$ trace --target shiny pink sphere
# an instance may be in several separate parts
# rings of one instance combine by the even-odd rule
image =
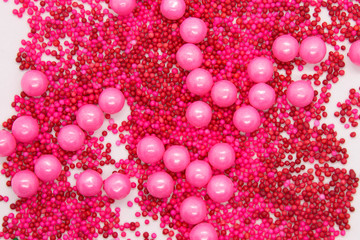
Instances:
[[[32,142],[38,136],[39,132],[39,128],[38,121],[35,119],[29,116],[21,116],[15,120],[12,126],[12,133],[16,140],[20,142],[27,143]]]
[[[319,37],[318,37],[312,36],[314,37],[308,37],[302,41],[300,46],[299,53],[301,58],[306,62],[312,64],[314,64],[318,63],[322,61],[326,54],[326,46],[324,41]]]
[[[349,57],[352,62],[357,65],[360,66],[360,40],[356,40],[358,41],[353,42],[350,47],[348,54]]]
[[[185,42],[192,43],[198,43],[202,41],[203,41],[206,36],[207,32],[207,27],[204,21],[198,18],[192,17],[188,17],[190,18],[185,19],[180,26],[180,34],[182,38]]]
[[[4,157],[9,156],[16,151],[16,140],[12,134],[5,130],[1,130],[0,133],[0,157]]]
[[[273,106],[275,104],[275,100],[276,96],[275,91],[272,87],[265,83],[258,83],[253,86],[250,90],[248,95],[249,97],[250,104],[254,107],[259,110],[266,110]]]
[[[110,114],[112,114],[117,113],[121,111],[125,103],[125,98],[122,92],[119,90],[115,88],[108,88],[104,90],[103,90],[99,97],[99,106],[103,112]]]
[[[211,165],[215,168],[221,170],[225,170],[231,167],[235,164],[235,152],[232,146],[226,143],[218,143],[213,146],[210,150],[208,154],[208,158]]]
[[[55,156],[51,155],[43,155],[35,161],[35,163],[34,170],[37,177],[44,182],[49,182],[55,180],[60,174],[62,167],[61,163],[59,161]]]
[[[211,178],[213,173],[211,168],[209,164],[206,162],[202,160],[196,160],[192,162],[191,162],[186,169],[186,178],[187,182],[196,187],[203,187],[208,183]]]
[[[214,227],[211,224],[207,223],[201,223],[192,228],[191,232],[190,230],[189,239],[192,240],[218,240],[218,236],[216,231]]]
[[[147,188],[150,194],[155,197],[158,198],[169,198],[172,193],[174,189],[174,182],[172,178],[168,173],[164,172],[156,172],[149,176],[147,183]]]
[[[66,151],[76,151],[80,149],[84,145],[85,139],[85,135],[83,131],[76,125],[68,125],[61,128],[58,135],[58,142],[61,148]]]
[[[161,160],[163,157],[165,150],[164,144],[163,143],[160,139],[155,136],[147,136],[142,139],[141,139],[137,145],[137,154],[139,158],[139,159],[148,164],[154,164]]]
[[[91,104],[86,104],[79,108],[76,114],[76,120],[79,126],[84,130],[89,132],[93,132],[99,129],[102,125],[104,121],[104,115],[102,111],[98,106]]]
[[[222,107],[228,107],[235,103],[237,98],[237,89],[233,83],[227,80],[223,80],[216,82],[212,88],[211,92],[211,96],[213,101],[217,106]]]
[[[206,127],[210,123],[212,116],[212,110],[210,106],[206,103],[201,101],[197,101],[192,103],[188,106],[188,107],[186,111],[186,118],[189,123],[193,126],[199,128]]]
[[[49,82],[45,74],[37,70],[31,70],[26,72],[23,76],[21,80],[21,86],[23,91],[29,96],[40,96],[44,93],[46,92]]]
[[[175,145],[170,147],[165,151],[163,158],[164,163],[167,169],[168,168],[170,171],[175,172],[180,172],[186,169],[186,168],[190,162],[190,156],[189,152],[186,147],[179,145]]]
[[[18,197],[23,198],[29,198],[35,195],[37,192],[39,188],[39,183],[38,179],[35,174],[31,171],[27,170],[22,170],[24,171],[17,172],[13,177],[11,181],[11,185],[14,192]]]
[[[109,4],[111,9],[120,16],[126,16],[130,14],[134,9],[136,6],[136,0],[110,0]]]
[[[125,175],[120,173],[114,173],[104,181],[104,186],[103,186],[106,193],[109,197],[113,199],[120,200],[126,197],[130,193],[131,189],[131,183],[128,176]]]
[[[273,63],[268,59],[264,57],[257,57],[253,59],[252,59],[248,65],[247,68],[247,72],[249,77],[252,81],[257,83],[266,82],[270,80],[271,80],[274,71],[273,67]]]
[[[76,181],[76,185],[78,192],[84,196],[89,197],[97,195],[101,190],[103,183],[102,177],[101,176],[98,172],[91,169],[90,169],[83,171],[79,176]]]
[[[200,67],[202,63],[203,59],[203,55],[201,50],[200,49],[200,48],[193,44],[189,43],[185,44],[179,48],[176,54],[176,58],[177,62],[180,66],[182,68],[190,71]]]
[[[240,131],[247,133],[253,132],[253,131],[257,130],[260,125],[261,121],[260,115],[258,111],[254,108],[250,106],[243,106],[238,109],[234,114],[233,118],[233,122],[236,128]]]
[[[180,215],[183,221],[184,221],[189,224],[197,224],[203,221],[207,215],[208,214],[205,201],[202,198],[192,196],[187,198],[181,203],[180,208]]]
[[[219,203],[226,202],[233,196],[234,192],[234,185],[231,179],[227,177],[224,175],[216,175],[211,178],[207,186],[207,193],[212,200]]]
[[[272,51],[275,57],[279,60],[283,62],[288,62],[294,60],[294,58],[298,55],[299,49],[299,44],[297,40],[293,37],[290,35],[283,35],[277,38],[276,38],[272,46]]]
[[[189,73],[186,79],[186,85],[189,91],[194,94],[197,95],[201,96],[207,94],[211,89],[213,85],[213,81],[212,76],[210,72],[204,69],[198,68],[196,68]]]
[[[292,83],[288,86],[287,93],[287,98],[289,102],[293,105],[297,107],[304,107],[308,105],[313,101],[314,95],[314,90],[312,86],[310,81],[299,80]]]
[[[176,20],[181,18],[184,14],[186,9],[186,5],[184,0],[163,0],[161,1],[160,10],[161,12],[164,17],[170,20]]]

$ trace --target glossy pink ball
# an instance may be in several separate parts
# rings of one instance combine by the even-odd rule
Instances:
[[[39,71],[35,70],[31,70],[26,72],[23,76],[21,80],[21,86],[23,91],[29,96],[40,96],[44,93],[46,92],[49,82],[46,76],[46,75]]]
[[[80,149],[84,145],[85,139],[85,135],[83,131],[76,125],[67,125],[60,129],[58,136],[58,142],[60,146],[63,150],[70,151],[76,151]]]
[[[76,120],[79,126],[84,130],[89,132],[93,132],[99,129],[102,125],[104,121],[104,115],[102,111],[98,106],[91,104],[86,104],[79,108],[76,114]]]
[[[247,133],[253,132],[253,131],[257,130],[260,125],[261,121],[260,115],[258,111],[254,108],[250,106],[243,106],[238,109],[234,114],[233,118],[233,122],[236,128],[240,131]]]
[[[225,170],[231,167],[235,164],[235,152],[232,146],[226,143],[218,143],[213,146],[210,150],[208,154],[208,158],[211,165],[215,168],[221,170]]]
[[[162,0],[160,7],[160,10],[163,16],[168,19],[171,20],[176,20],[181,18],[184,14],[186,9],[186,5],[184,0]]]
[[[324,41],[319,37],[312,36],[314,37],[308,37],[302,41],[299,51],[300,57],[306,62],[311,64],[315,64],[321,62],[325,56],[326,54],[326,46]]]
[[[248,95],[249,97],[250,104],[254,107],[259,110],[266,110],[273,106],[275,104],[275,100],[276,96],[275,91],[272,87],[265,83],[258,83],[253,86],[250,90]]]
[[[13,177],[11,181],[11,185],[13,190],[18,197],[23,198],[29,198],[35,195],[37,192],[39,188],[39,183],[38,179],[34,173],[28,170],[22,170],[24,171],[17,172]]]
[[[299,49],[299,44],[297,40],[293,37],[290,35],[283,35],[277,38],[276,38],[272,46],[272,51],[275,57],[279,60],[283,62],[288,62],[294,60],[294,58],[298,55]]]
[[[199,128],[206,127],[210,123],[212,116],[212,110],[210,106],[206,103],[201,101],[197,101],[192,103],[188,106],[188,107],[186,111],[186,118],[189,123],[193,126]]]
[[[61,164],[57,158],[55,156],[51,155],[43,155],[35,161],[34,171],[38,178],[44,182],[49,182],[54,180],[57,179],[60,174],[62,168]]]
[[[219,203],[223,202],[227,202],[233,196],[234,192],[234,185],[231,179],[227,177],[224,175],[216,175],[211,178],[207,186],[207,193],[212,200]]]
[[[148,164],[154,164],[161,160],[163,157],[165,150],[165,149],[164,145],[160,139],[155,136],[147,136],[142,139],[141,139],[137,145],[137,154],[139,158],[139,159]]]
[[[101,176],[98,172],[91,169],[90,169],[83,171],[78,177],[76,181],[76,185],[78,192],[84,196],[89,197],[97,195],[101,190],[103,183],[102,177]]]
[[[250,61],[250,62],[247,67],[247,72],[250,79],[254,82],[258,83],[265,82],[269,81],[272,77],[274,71],[272,62],[268,59],[264,57],[257,57]]]
[[[197,224],[203,221],[207,215],[208,214],[205,201],[201,198],[192,196],[187,198],[181,203],[180,208],[180,215],[183,221],[184,221],[189,224]]]
[[[0,157],[4,157],[9,156],[16,151],[16,141],[13,135],[7,131],[5,130],[1,130],[0,133]]]
[[[177,145],[169,147],[164,153],[163,160],[165,165],[170,171],[175,172],[180,172],[186,169],[186,168],[190,162],[190,155],[188,149],[183,146]]]
[[[304,107],[308,105],[313,101],[314,95],[314,90],[312,86],[310,81],[299,80],[292,83],[288,86],[287,93],[287,98],[289,102],[293,105],[297,107]]]
[[[216,231],[214,227],[211,224],[207,223],[201,223],[192,228],[191,232],[190,230],[189,239],[192,240],[218,240],[218,236]]]
[[[202,41],[203,41],[206,36],[207,32],[207,27],[204,21],[198,18],[192,17],[188,17],[190,18],[185,19],[180,26],[180,34],[182,38],[185,42],[192,43],[198,43]]]
[[[16,140],[20,142],[27,143],[32,142],[38,136],[39,132],[39,128],[38,121],[35,119],[29,116],[21,116],[15,120],[12,126],[12,133]]]
[[[211,92],[211,96],[213,101],[217,106],[222,107],[228,107],[235,103],[237,98],[237,89],[233,83],[227,80],[223,80],[216,82],[212,88]]]
[[[111,9],[120,16],[126,16],[130,14],[134,9],[136,6],[136,0],[110,0],[109,4]]]
[[[186,169],[186,178],[187,182],[196,187],[203,187],[208,183],[211,178],[213,173],[209,164],[206,162],[202,160],[196,160],[192,162],[191,162]]]
[[[202,63],[203,59],[203,55],[200,49],[200,48],[193,44],[189,43],[187,43],[180,47],[176,54],[176,59],[178,63],[183,69],[191,71],[192,70],[200,67]]]
[[[348,54],[349,57],[352,62],[357,65],[360,66],[360,40],[356,40],[358,41],[353,42],[350,47]]]
[[[168,173],[164,172],[156,172],[149,176],[147,183],[147,188],[150,194],[155,197],[158,198],[169,198],[172,193],[174,189],[174,182],[172,178]]]
[[[120,173],[114,173],[104,181],[104,189],[106,193],[109,197],[113,199],[120,200],[126,197],[130,193],[131,189],[131,183],[128,176],[125,175]]]
[[[198,68],[196,68],[189,73],[186,79],[186,85],[189,91],[194,94],[197,95],[201,96],[207,94],[211,89],[213,85],[213,81],[212,76],[210,72],[204,69]]]
[[[99,106],[103,112],[110,114],[112,114],[117,113],[121,111],[125,103],[125,98],[122,92],[119,90],[115,88],[108,88],[104,90],[103,90],[99,97]]]

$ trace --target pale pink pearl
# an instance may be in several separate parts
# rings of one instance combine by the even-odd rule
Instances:
[[[210,166],[207,162],[200,160],[196,160],[192,162],[191,162],[186,169],[186,178],[187,182],[196,187],[203,187],[208,183],[211,178],[213,173]]]
[[[314,37],[309,37],[303,40],[301,43],[299,51],[300,57],[306,62],[311,64],[315,64],[321,62],[325,56],[326,54],[326,46],[323,40],[319,37],[318,37],[312,36]]]
[[[219,203],[223,202],[227,202],[233,196],[234,190],[234,186],[232,180],[224,175],[216,175],[218,176],[213,176],[210,180],[207,186],[207,193],[212,200]]]
[[[188,150],[184,146],[178,145],[177,145],[169,147],[164,153],[163,160],[165,165],[170,171],[175,172],[180,172],[186,169],[186,168],[190,162],[190,155]]]
[[[247,133],[253,132],[253,131],[257,130],[260,125],[261,121],[261,119],[259,113],[256,109],[251,106],[243,106],[238,109],[234,114],[233,118],[233,122],[236,128],[240,131]]]
[[[99,97],[99,106],[103,112],[110,114],[112,114],[117,113],[121,111],[125,103],[125,98],[122,92],[119,90],[115,88],[108,88],[104,90],[103,90]]]
[[[21,80],[21,86],[23,91],[29,96],[40,96],[44,93],[46,92],[49,82],[46,76],[46,75],[39,71],[35,70],[31,70],[26,72],[23,76]]]
[[[190,240],[218,240],[218,236],[216,231],[214,227],[211,224],[207,223],[201,223],[192,228],[189,235]]]
[[[235,152],[231,145],[230,145],[226,143],[218,143],[213,146],[210,150],[208,154],[209,161],[212,166],[217,169],[221,170],[225,170],[231,167],[235,164]]]
[[[314,90],[312,86],[310,81],[299,80],[292,83],[288,86],[287,93],[287,98],[291,104],[297,107],[304,107],[308,105],[313,101],[314,95]]]
[[[360,66],[360,40],[356,40],[358,41],[353,42],[350,47],[348,54],[349,57],[352,62],[357,65]]]
[[[249,97],[250,104],[254,107],[259,110],[266,110],[273,106],[275,102],[275,98],[276,96],[275,91],[272,87],[265,83],[258,83],[253,86],[250,90],[248,95]]]
[[[154,164],[161,160],[163,157],[165,150],[165,149],[164,145],[160,139],[155,136],[147,136],[142,139],[141,139],[137,145],[137,154],[139,158],[139,159],[148,164]]]
[[[227,80],[223,80],[216,82],[212,88],[211,92],[211,96],[213,101],[217,106],[222,107],[228,107],[235,103],[237,98],[237,89],[233,83]]]
[[[186,79],[186,85],[189,91],[194,94],[196,95],[200,95],[201,96],[207,94],[211,89],[213,85],[213,81],[212,76],[210,72],[204,69],[198,68],[196,68],[189,73]]]
[[[250,62],[247,67],[247,72],[250,79],[251,80],[257,83],[269,81],[272,77],[274,71],[272,62],[268,59],[264,57],[257,57],[250,61]]]
[[[288,62],[294,60],[294,58],[298,55],[299,49],[299,44],[297,40],[293,37],[290,35],[284,35],[275,39],[275,40],[272,46],[272,51],[275,57],[279,60],[283,62]]]
[[[186,118],[189,123],[193,126],[199,128],[206,127],[210,123],[212,116],[212,110],[210,106],[206,103],[201,101],[197,101],[190,104],[186,111]]]
[[[205,202],[202,198],[192,196],[187,198],[181,203],[180,208],[180,215],[183,221],[184,221],[189,224],[197,224],[203,221],[207,215],[208,214]]]
[[[13,177],[11,181],[11,185],[14,192],[18,197],[23,198],[29,198],[35,195],[37,192],[39,188],[39,183],[38,179],[35,174],[31,171],[27,170],[22,170],[24,171],[17,172]]]
[[[130,193],[131,189],[131,183],[128,176],[125,175],[120,173],[114,173],[104,181],[104,189],[106,193],[109,197],[113,199],[120,200],[126,197]]]
[[[17,141],[21,142],[26,143],[32,142],[38,136],[39,132],[39,128],[38,121],[35,119],[29,116],[21,116],[15,120],[12,126],[12,131],[13,135]]]
[[[189,43],[187,43],[180,47],[176,54],[176,59],[178,63],[183,69],[191,71],[192,70],[200,67],[202,63],[203,59],[203,55],[200,49],[200,48],[193,44]]]
[[[89,170],[86,170],[81,173],[76,181],[76,185],[78,192],[84,196],[89,197],[97,195],[101,190],[103,183],[103,181],[101,176],[98,172],[91,169],[87,169]]]
[[[76,120],[79,126],[84,130],[89,132],[93,132],[99,129],[102,125],[104,121],[104,115],[100,108],[98,106],[91,104],[86,104],[79,108],[76,114]]]
[[[84,144],[85,139],[85,135],[83,131],[76,125],[67,125],[60,129],[58,136],[58,142],[60,146],[63,150],[70,151],[76,151],[80,149]]]
[[[176,20],[181,18],[184,14],[186,9],[186,5],[184,0],[163,0],[161,1],[160,10],[161,12],[164,17],[170,20]]]
[[[165,172],[156,172],[149,176],[147,183],[147,188],[150,194],[155,197],[158,198],[168,198],[172,194],[174,187],[174,182],[171,176]]]
[[[60,174],[62,168],[61,164],[57,158],[55,156],[51,155],[43,155],[35,161],[34,171],[38,178],[44,182],[49,182],[55,180]]]
[[[1,130],[0,133],[0,157],[3,157],[8,156],[15,152],[16,148],[16,141],[13,135],[14,134],[12,134],[5,130]]]
[[[207,32],[207,27],[204,21],[198,18],[192,17],[188,17],[190,18],[185,19],[180,26],[180,34],[182,38],[185,42],[192,43],[198,43],[202,41],[203,41],[206,36]]]
[[[116,13],[121,16],[124,16],[128,15],[133,11],[136,6],[136,0],[110,0],[109,4],[111,9]]]

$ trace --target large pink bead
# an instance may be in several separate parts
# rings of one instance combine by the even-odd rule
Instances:
[[[130,193],[131,189],[131,183],[128,176],[125,175],[120,173],[114,173],[104,181],[104,189],[106,193],[109,197],[113,199],[120,200],[124,198]]]
[[[234,191],[234,185],[231,179],[230,179],[224,175],[217,175],[212,177],[207,186],[207,193],[212,200],[219,203],[223,202],[227,202],[233,195]]]
[[[212,76],[210,72],[204,69],[198,68],[196,68],[189,73],[186,79],[186,85],[189,91],[194,94],[196,95],[200,95],[201,96],[207,94],[211,89],[213,85],[213,81]]]
[[[149,176],[147,183],[147,188],[150,194],[155,197],[158,198],[168,198],[172,194],[174,187],[174,182],[171,176],[165,172],[156,172]]]
[[[89,132],[93,132],[99,129],[102,125],[104,121],[104,115],[102,111],[98,106],[91,104],[86,104],[79,108],[76,114],[76,120],[79,126],[84,130]]]
[[[160,139],[155,136],[147,136],[142,139],[141,139],[137,145],[137,154],[139,158],[139,159],[148,164],[154,164],[161,160],[163,157],[165,150],[165,149],[164,145]]]
[[[189,235],[190,240],[218,240],[218,236],[216,231],[214,227],[211,224],[207,223],[201,223],[192,228]]]
[[[250,79],[251,80],[257,83],[269,81],[272,77],[274,71],[272,62],[268,59],[264,57],[257,57],[250,61],[250,62],[247,67],[247,72]]]
[[[113,9],[114,12],[121,16],[124,16],[128,15],[133,11],[136,6],[136,0],[110,0],[109,4],[111,9]]]
[[[7,131],[5,130],[1,130],[0,133],[0,157],[3,157],[8,156],[15,152],[16,148],[16,141],[13,135]]]
[[[308,105],[313,101],[314,95],[314,90],[312,86],[310,81],[299,80],[292,83],[288,86],[287,93],[287,98],[291,104],[297,107],[304,107]]]
[[[217,169],[221,170],[225,170],[231,167],[235,164],[235,152],[231,145],[230,145],[226,143],[218,143],[213,146],[210,150],[208,154],[209,161],[212,166]]]
[[[184,221],[189,224],[197,224],[203,221],[208,213],[207,211],[206,204],[204,200],[198,197],[192,197],[194,196],[186,198],[181,204],[180,209],[180,215],[183,221]]]
[[[99,97],[99,106],[103,112],[110,114],[112,114],[117,113],[121,111],[125,103],[125,98],[122,92],[119,90],[115,88],[108,88],[104,90],[103,90]]]
[[[62,166],[58,159],[55,156],[51,155],[43,155],[35,161],[35,164],[34,169],[35,173],[39,179],[45,182],[47,182],[55,180],[60,174]]]
[[[185,42],[192,43],[198,43],[202,41],[203,41],[206,36],[207,32],[207,27],[204,21],[198,18],[192,17],[188,17],[190,18],[185,19],[180,26],[180,34],[182,38]]]
[[[210,106],[204,102],[200,101],[197,101],[190,104],[186,111],[186,117],[188,122],[193,126],[199,128],[205,127],[210,123],[212,116],[212,110]]]
[[[37,120],[29,116],[21,116],[15,120],[12,126],[12,131],[13,135],[17,141],[25,143],[33,142],[32,141],[38,136],[39,132],[39,126]]]
[[[78,192],[84,196],[89,197],[97,195],[101,190],[103,183],[103,181],[101,176],[98,172],[91,169],[87,169],[89,170],[86,170],[80,174],[76,181],[76,185]]]
[[[299,44],[297,40],[293,37],[290,35],[284,35],[275,39],[275,40],[272,46],[272,51],[275,57],[279,60],[283,62],[288,62],[294,60],[294,58],[298,55],[299,49]]]
[[[28,198],[34,196],[37,192],[39,187],[39,183],[38,179],[34,173],[28,170],[22,170],[24,171],[17,172],[14,176],[11,181],[11,185],[13,190],[18,197],[23,198]]]
[[[184,14],[186,9],[186,5],[184,0],[162,0],[160,7],[160,10],[163,16],[168,19],[171,20],[176,20],[181,18]]]
[[[58,142],[60,146],[63,150],[70,151],[76,151],[80,149],[84,144],[85,139],[85,135],[83,131],[76,125],[67,125],[60,129],[58,136]]]
[[[240,131],[247,133],[253,132],[253,131],[257,130],[260,125],[261,121],[261,119],[258,111],[254,108],[250,106],[243,106],[238,109],[234,114],[233,118],[233,122],[236,128]]]
[[[211,96],[213,101],[217,106],[222,107],[228,107],[235,103],[237,98],[237,89],[233,83],[227,80],[223,80],[216,82],[212,88],[211,92]]]
[[[323,40],[319,37],[318,37],[312,36],[314,37],[309,37],[303,40],[300,46],[299,53],[301,58],[306,62],[311,64],[315,64],[321,62],[325,56],[326,54],[326,46]]]
[[[21,80],[21,86],[23,91],[29,96],[40,96],[44,93],[46,92],[49,83],[47,78],[46,75],[39,71],[35,70],[31,70],[26,72],[23,76]]]
[[[186,168],[190,162],[190,155],[188,149],[183,146],[177,145],[169,147],[164,153],[163,160],[165,165],[170,171],[175,172],[180,172],[186,169]]]
[[[358,41],[353,42],[350,47],[348,54],[349,57],[352,62],[357,65],[360,66],[360,40],[356,40]]]
[[[210,166],[207,162],[200,160],[196,160],[192,162],[191,162],[186,169],[186,178],[187,182],[196,187],[203,187],[208,183],[211,178],[213,173]]]
[[[200,48],[193,44],[189,43],[187,43],[180,47],[176,54],[176,59],[178,63],[183,69],[191,71],[192,70],[200,67],[202,63],[203,59],[203,55],[200,49]]]
[[[258,83],[251,88],[248,95],[249,97],[250,104],[254,107],[259,110],[266,110],[270,108],[270,107],[274,105],[276,96],[275,91],[272,87],[265,83]]]

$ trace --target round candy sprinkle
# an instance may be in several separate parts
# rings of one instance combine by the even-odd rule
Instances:
[[[350,47],[348,54],[349,57],[352,62],[357,65],[360,66],[360,40],[356,40],[358,41],[353,42]]]
[[[314,95],[314,90],[311,85],[310,81],[299,80],[294,82],[289,85],[287,91],[287,95],[286,93],[287,98],[291,104],[297,107],[304,107],[308,105],[313,101]]]
[[[155,136],[147,136],[140,140],[138,144],[137,145],[137,154],[140,159],[144,162],[148,164],[154,164],[161,160],[163,157],[165,150],[165,149],[164,145],[160,139]]]
[[[42,155],[41,157],[36,160],[35,159],[35,164],[34,169],[36,176],[41,180],[45,182],[49,182],[55,180],[60,174],[62,166],[61,165],[59,161],[55,156],[51,155]]]
[[[101,176],[98,172],[91,169],[89,169],[84,171],[77,177],[76,184],[77,189],[80,193],[81,194],[87,197],[91,197],[97,195],[101,190],[103,183]]]
[[[18,197],[23,198],[29,198],[33,196],[37,193],[39,187],[39,183],[38,179],[35,174],[31,171],[27,170],[22,170],[24,171],[17,172],[14,176],[11,181],[11,185],[13,190]]]
[[[177,145],[169,147],[164,153],[163,160],[165,165],[170,171],[175,172],[180,172],[186,169],[186,168],[190,162],[190,155],[188,151],[184,146]]]
[[[82,129],[86,131],[93,132],[99,129],[102,125],[104,121],[104,115],[100,108],[95,105],[91,104],[87,104],[79,108],[76,114],[76,119],[78,124]]]
[[[83,131],[76,125],[67,125],[60,129],[58,136],[58,142],[60,146],[63,150],[70,151],[76,151],[80,149],[84,144],[85,139],[85,135]]]
[[[217,169],[221,170],[225,170],[231,167],[235,164],[235,152],[231,145],[230,145],[226,143],[218,143],[213,146],[210,150],[208,154],[209,161],[212,166]]]
[[[267,84],[263,83],[259,83],[257,84],[256,84],[250,89],[249,94],[249,98],[250,104],[254,107],[259,110],[266,110],[273,106],[275,102],[276,94],[275,96],[275,91],[272,87]]]
[[[268,59],[264,57],[257,57],[250,61],[250,62],[247,67],[247,72],[250,80],[254,81],[252,82],[260,83],[269,81],[272,77],[274,71],[272,62]]]
[[[40,96],[44,93],[46,92],[49,83],[47,78],[46,75],[39,71],[35,70],[31,70],[26,72],[23,76],[21,80],[21,85],[22,89],[28,96],[32,96],[32,97],[36,96]]]
[[[207,193],[213,201],[221,203],[222,202],[227,202],[233,196],[234,192],[234,186],[233,182],[229,178],[224,175],[216,175],[211,178],[207,186]]]
[[[198,18],[190,17],[189,17],[182,22],[180,26],[180,34],[182,38],[185,42],[192,43],[199,43],[205,39],[207,31],[207,27],[204,21]]]
[[[197,224],[203,221],[208,213],[207,212],[205,201],[198,197],[188,197],[181,203],[180,208],[180,215],[182,219],[182,220],[189,224]]]
[[[192,162],[191,162],[186,169],[186,179],[192,186],[199,187],[203,187],[208,183],[211,178],[213,173],[210,166],[207,162],[200,160],[196,160]]]
[[[217,106],[222,107],[228,107],[232,105],[236,102],[237,96],[237,90],[234,84],[231,82],[227,80],[223,80],[216,82],[212,88],[211,92],[211,96],[213,101]]]
[[[13,135],[7,131],[5,130],[0,130],[0,157],[10,156],[11,154],[15,152],[16,148],[16,141]]]
[[[210,123],[212,116],[212,110],[208,104],[201,101],[198,101],[191,103],[188,107],[186,111],[186,118],[189,123],[193,126],[199,128],[205,127]]]
[[[321,62],[325,56],[326,54],[326,46],[323,40],[319,37],[318,37],[312,36],[314,37],[309,37],[303,40],[301,43],[299,51],[300,57],[306,62],[311,64],[315,64]]]
[[[236,110],[233,117],[233,122],[235,126],[239,131],[247,133],[250,133],[258,129],[259,125],[260,127],[261,120],[259,112],[254,108],[250,106],[243,106]]]
[[[172,194],[174,187],[174,182],[171,176],[165,172],[156,172],[149,176],[147,183],[147,188],[150,194],[155,197],[158,198],[168,198]]]
[[[136,0],[110,0],[109,4],[111,9],[113,9],[115,13],[116,13],[120,16],[126,16],[130,14],[134,9],[136,6]]]
[[[35,119],[29,116],[21,116],[15,120],[12,126],[12,131],[13,135],[17,141],[25,143],[29,143],[33,141],[38,136],[39,132],[39,128],[38,121]]]
[[[181,68],[190,71],[200,67],[202,63],[203,59],[203,55],[200,49],[200,48],[193,44],[189,43],[188,43],[186,44],[185,44],[179,48],[176,54],[176,59]]]
[[[120,200],[124,198],[130,193],[131,189],[131,183],[129,179],[126,175],[119,173],[113,173],[112,175],[107,178],[104,182],[104,186],[103,186],[106,193],[109,197],[118,200]]]
[[[185,1],[183,0],[163,0],[161,1],[160,10],[161,12],[164,17],[170,20],[175,20],[179,19],[184,15],[186,7]]]
[[[201,96],[207,94],[211,89],[213,85],[213,81],[212,76],[209,71],[200,68],[196,68],[189,73],[186,79],[186,85],[188,90],[192,93],[196,95],[200,95]]]
[[[211,224],[207,223],[201,223],[192,228],[189,235],[190,240],[218,240],[218,236],[216,231],[214,227]]]
[[[294,60],[297,55],[298,55],[299,49],[299,44],[297,40],[293,37],[290,35],[283,35],[277,38],[276,38],[272,46],[272,50],[274,57],[283,62],[288,62]]]
[[[104,90],[103,90],[99,97],[99,106],[103,112],[111,114],[117,113],[121,111],[125,103],[125,98],[122,92],[119,90],[115,88],[108,88]]]

